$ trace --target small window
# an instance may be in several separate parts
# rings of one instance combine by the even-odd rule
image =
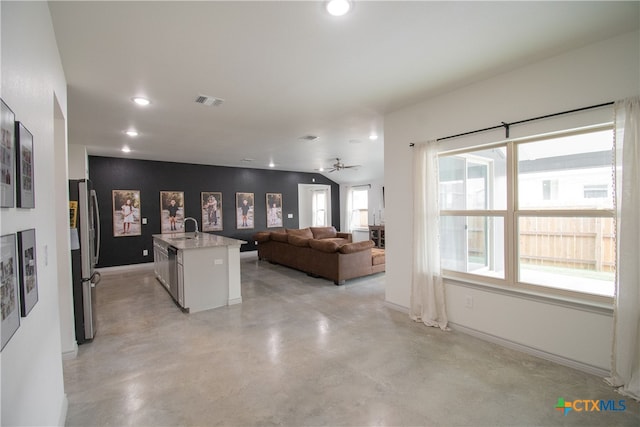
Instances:
[[[584,199],[590,198],[588,199],[597,198],[608,198],[608,184],[602,184],[600,185],[584,185]]]

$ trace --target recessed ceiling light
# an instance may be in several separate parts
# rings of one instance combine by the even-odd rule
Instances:
[[[342,16],[349,12],[351,8],[351,2],[347,0],[331,0],[326,4],[326,8],[328,13],[334,16]]]
[[[127,153],[131,152],[131,150],[128,146],[124,146],[121,150],[122,152]]]
[[[319,172],[323,172],[324,170],[323,166],[322,168],[321,166],[318,170]]]
[[[133,100],[132,101],[138,105],[142,106],[146,106],[150,104],[151,103],[150,100],[147,99],[142,97],[135,97],[131,99]]]
[[[274,166],[275,168],[275,164],[272,162],[270,162],[269,165],[269,167],[273,168]]]
[[[373,141],[373,140],[377,140],[378,139],[378,135],[374,133],[372,133],[371,135],[370,133],[369,139]]]
[[[128,136],[133,137],[135,137],[139,135],[139,133],[137,131],[133,130],[129,130],[125,132]]]

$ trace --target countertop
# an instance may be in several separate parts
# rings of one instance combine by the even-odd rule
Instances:
[[[154,234],[152,237],[163,241],[179,249],[192,249],[231,246],[239,246],[248,242],[226,237],[207,233],[205,232],[200,232],[196,235],[194,232],[186,233],[180,233]]]

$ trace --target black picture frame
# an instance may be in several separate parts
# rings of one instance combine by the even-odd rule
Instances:
[[[17,260],[16,241],[15,234],[0,236],[0,322],[1,320],[0,330],[1,342],[0,351],[3,349],[20,326],[20,316],[18,282],[17,273],[18,275]]]
[[[35,208],[34,173],[34,155],[33,136],[21,121],[15,122],[16,170],[16,197],[17,207],[30,209]]]
[[[0,207],[5,208],[10,208],[15,206],[15,114],[4,101],[0,98]]]
[[[21,316],[26,317],[38,301],[37,263],[36,258],[36,229],[29,229],[17,232],[18,238],[19,279],[20,285],[20,300]]]

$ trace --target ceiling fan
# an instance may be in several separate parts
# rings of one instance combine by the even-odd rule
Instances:
[[[340,171],[344,169],[355,168],[360,167],[360,165],[345,165],[345,164],[341,162],[339,158],[336,158],[336,163],[334,163],[332,169],[325,171],[330,173],[336,171]]]

